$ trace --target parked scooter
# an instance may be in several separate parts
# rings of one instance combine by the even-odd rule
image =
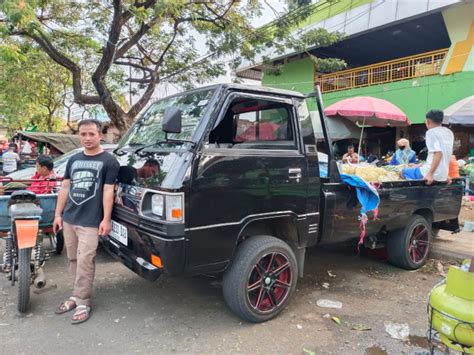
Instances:
[[[19,285],[18,292],[18,303],[17,307],[19,312],[26,312],[28,308],[30,296],[30,287],[32,283],[38,288],[43,288],[46,284],[46,279],[42,268],[45,262],[47,255],[42,249],[41,243],[43,235],[39,230],[39,224],[43,210],[39,206],[39,202],[35,193],[25,190],[12,192],[8,205],[8,214],[10,221],[11,228],[7,235],[6,240],[3,269],[7,276],[13,287],[17,281]]]

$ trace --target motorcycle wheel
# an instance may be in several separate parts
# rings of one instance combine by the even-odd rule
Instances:
[[[30,296],[31,274],[31,254],[32,248],[27,248],[23,249],[19,249],[18,268],[18,282],[19,286],[18,295],[18,311],[22,313],[26,312],[28,308]]]

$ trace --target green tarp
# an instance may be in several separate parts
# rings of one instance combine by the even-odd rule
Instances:
[[[65,153],[74,149],[81,147],[80,140],[79,136],[75,135],[66,134],[48,133],[32,132],[18,131],[17,134],[18,135],[25,138],[28,138],[37,142],[46,143],[52,146],[64,154]]]

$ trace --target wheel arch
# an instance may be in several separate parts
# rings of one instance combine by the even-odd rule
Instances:
[[[414,211],[413,215],[419,215],[423,217],[427,220],[430,225],[432,224],[434,219],[434,215],[433,211],[429,208],[421,208]]]
[[[305,246],[301,247],[301,241],[302,237],[298,227],[297,216],[288,214],[290,215],[263,217],[258,217],[250,220],[243,224],[236,241],[232,255],[232,259],[233,259],[239,246],[243,241],[256,236],[263,235],[272,236],[285,242],[291,247],[296,257],[298,265],[298,273],[301,277],[303,276],[305,255]]]

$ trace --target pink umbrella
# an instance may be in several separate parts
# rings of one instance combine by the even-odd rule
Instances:
[[[405,113],[396,106],[386,100],[365,96],[359,96],[342,100],[330,106],[324,110],[326,116],[333,117],[342,117],[356,123],[362,127],[361,137],[359,143],[359,155],[360,153],[363,130],[366,125],[380,127],[390,126],[395,127],[401,127],[411,125],[411,121],[407,117]]]

